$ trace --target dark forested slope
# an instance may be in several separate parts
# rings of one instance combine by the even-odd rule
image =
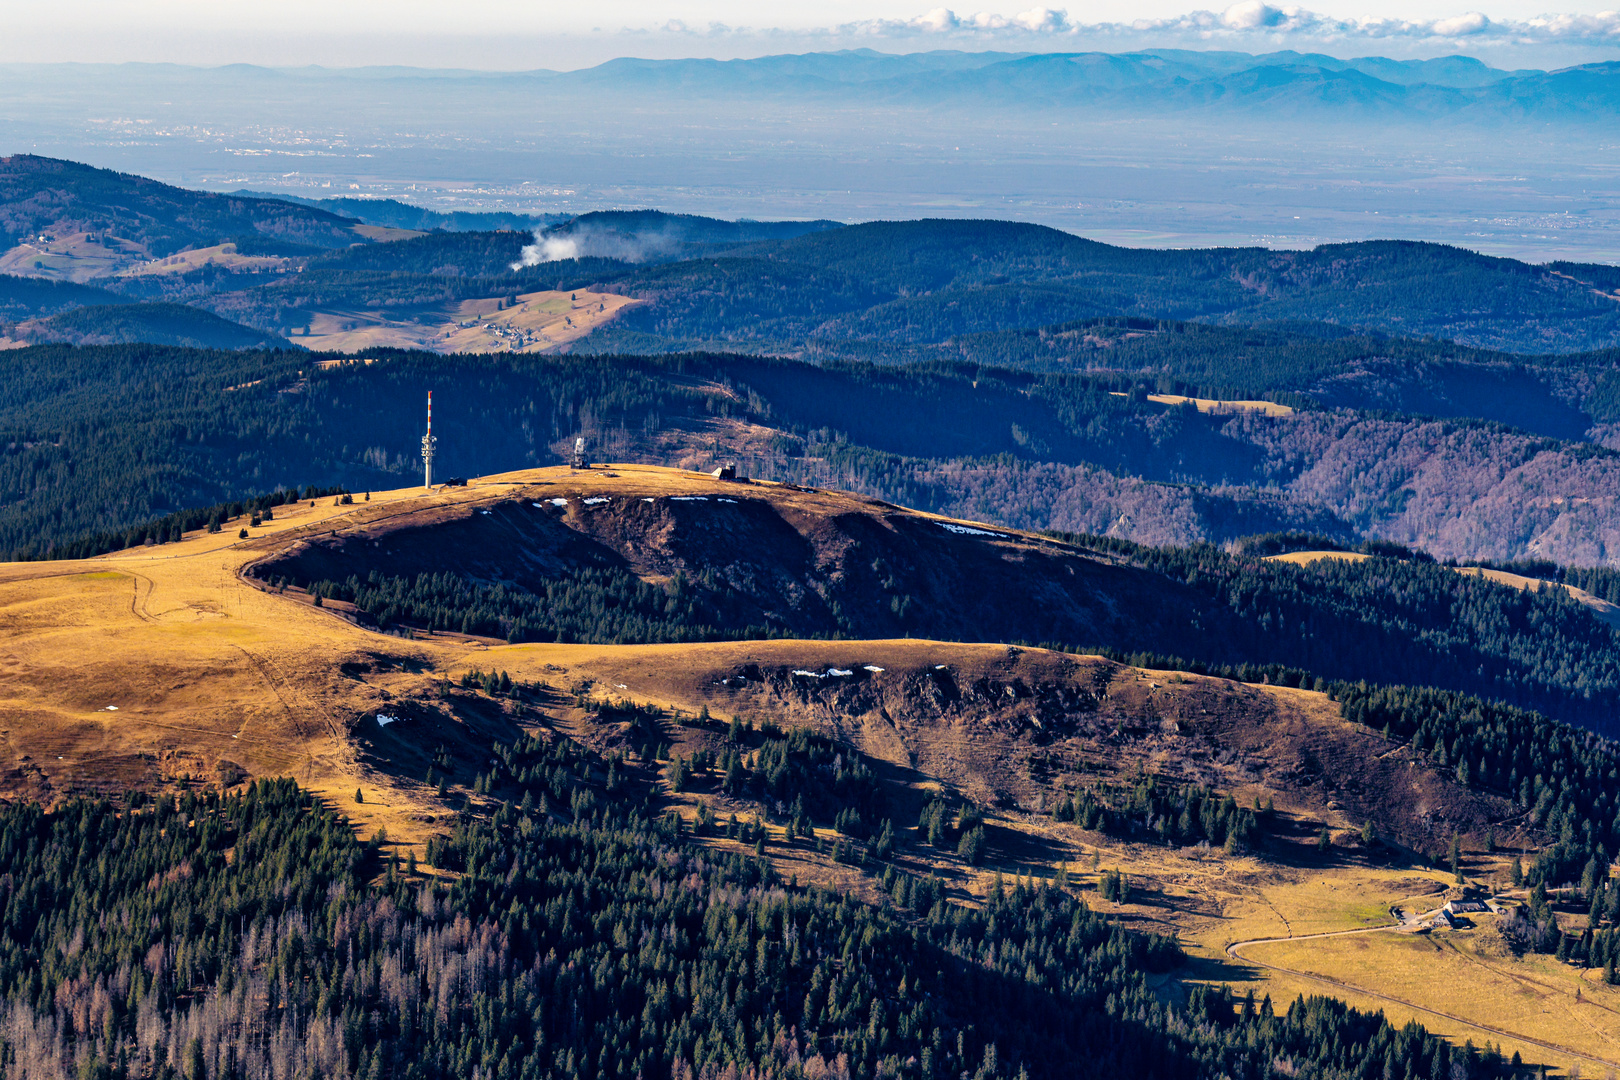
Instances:
[[[16,321],[56,314],[70,309],[109,304],[128,303],[127,297],[92,286],[11,275],[0,275],[0,319]]]
[[[1439,1071],[1492,1080],[1509,1074],[1500,1053],[1464,1048],[1320,997],[1261,1009],[1199,986],[1174,1007],[1161,1002],[1148,980],[1180,959],[1173,940],[1128,931],[1053,887],[999,889],[981,910],[943,900],[936,879],[889,873],[899,899],[882,907],[777,880],[765,860],[715,852],[681,837],[642,770],[596,756],[569,740],[547,736],[496,746],[504,808],[430,845],[432,863],[456,873],[448,886],[391,857],[374,885],[381,850],[357,842],[350,826],[288,781],[254,783],[243,793],[65,805],[51,814],[23,805],[0,812],[0,868],[15,890],[2,915],[10,948],[0,960],[9,1065],[26,1076],[390,1076],[421,1080],[480,1075],[515,1080],[570,1074],[666,1080],[712,1075],[893,1076],[924,1080],[965,1072],[985,1080],[1068,1076],[1077,1059],[1142,1079],[1210,1076],[1262,1080],[1279,1060],[1307,1072]]]
[[[686,322],[647,309],[622,322],[623,331],[655,332],[680,343],[728,337],[873,341],[894,344],[940,341],[957,334],[1032,326],[1094,314],[1135,315],[1246,324],[1285,320],[1309,320],[1412,337],[1436,336],[1484,347],[1530,352],[1563,352],[1620,344],[1620,303],[1585,280],[1544,268],[1434,244],[1388,241],[1324,245],[1306,252],[1253,249],[1156,250],[1113,247],[1037,225],[993,221],[923,220],[867,223],[744,248],[735,255],[813,267],[864,283],[883,297],[883,305],[847,306],[841,319],[811,331],[770,325],[771,307],[754,309],[745,293],[729,302],[730,328],[718,328],[713,317]],[[609,288],[641,289],[643,271],[602,279]],[[614,330],[603,336],[603,347],[611,347]]]
[[[1129,378],[998,370],[963,364],[899,368],[798,362],[723,355],[652,358],[372,355],[372,363],[326,367],[291,352],[242,355],[133,347],[42,347],[1,352],[0,431],[9,446],[0,461],[0,547],[36,551],[88,533],[124,528],[165,513],[284,487],[344,484],[356,489],[399,486],[415,474],[423,399],[438,390],[442,469],[471,476],[552,462],[580,433],[620,460],[738,460],[750,473],[859,490],[911,505],[1030,528],[1106,533],[1156,543],[1182,543],[1288,529],[1326,533],[1348,543],[1371,534],[1425,547],[1441,557],[1509,559],[1533,555],[1588,565],[1609,564],[1620,552],[1620,525],[1610,510],[1620,493],[1620,459],[1611,451],[1486,424],[1314,410],[1288,416],[1214,415],[1149,399]]]
[[[203,349],[296,348],[281,337],[225,320],[209,312],[177,303],[158,302],[82,307],[20,325],[13,336],[31,341],[97,345],[141,343]]]

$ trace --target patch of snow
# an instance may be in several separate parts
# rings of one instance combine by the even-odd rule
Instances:
[[[530,503],[534,508],[539,509],[544,509],[544,504],[537,502]]]
[[[847,677],[853,674],[852,670],[829,668],[826,674],[832,677]]]
[[[402,717],[379,713],[376,717],[377,724],[381,728],[393,723],[401,721]]]
[[[817,672],[799,669],[795,669],[791,674],[797,676],[820,679],[826,677],[822,674]]]
[[[954,534],[961,535],[975,535],[996,538],[1006,538],[1004,534],[988,530],[946,522],[937,523],[944,529]]]
[[[550,505],[560,508],[565,508],[567,505],[567,500],[563,498],[555,498],[549,501]]]
[[[590,497],[582,500],[584,506],[596,506],[609,502],[608,498],[604,497]]]
[[[486,509],[480,511],[480,515],[490,515],[491,511]]]
[[[943,664],[935,665],[934,670],[947,670],[947,665]]]
[[[113,705],[105,706],[105,711],[119,711],[117,706]]]
[[[864,670],[873,673],[882,673],[886,670],[882,667],[872,665],[865,665]]]
[[[704,496],[672,496],[669,501],[708,501],[708,497]]]
[[[725,498],[721,497],[717,501],[722,503],[726,503],[736,505],[738,501],[734,499]]]
[[[617,688],[622,689],[628,689],[625,684],[615,684]]]
[[[657,500],[653,497],[645,497],[641,500],[645,503],[653,503]]]

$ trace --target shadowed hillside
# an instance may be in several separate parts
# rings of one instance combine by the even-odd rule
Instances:
[[[627,469],[622,483],[583,476],[578,491],[526,491],[458,511],[390,517],[362,530],[307,542],[254,568],[260,579],[309,586],[328,581],[330,596],[360,601],[372,622],[437,623],[524,640],[658,641],[747,636],[884,638],[910,636],[963,640],[1117,642],[1123,648],[1193,649],[1202,629],[1234,629],[1203,598],[1158,576],[1087,556],[1056,542],[935,519],[880,503],[781,487],[684,482],[678,471]],[[445,597],[403,597],[397,605],[367,591],[373,581],[424,582]],[[499,602],[465,593],[458,612],[451,581],[466,587],[496,586],[517,606],[487,619],[476,610]]]

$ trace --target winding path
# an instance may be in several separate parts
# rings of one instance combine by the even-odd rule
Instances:
[[[1339,980],[1243,956],[1239,950],[1250,946],[1277,943],[1294,943],[1307,940],[1390,932],[1399,928],[1392,926],[1379,926],[1285,937],[1267,937],[1234,942],[1226,946],[1226,953],[1234,959],[1305,980],[1441,1018],[1463,1026],[1488,1033],[1499,1038],[1530,1045],[1611,1069],[1620,1066],[1620,1061],[1599,1058],[1577,1052],[1566,1047],[1488,1025],[1453,1014],[1374,991]]]

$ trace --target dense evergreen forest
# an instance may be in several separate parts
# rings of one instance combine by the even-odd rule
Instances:
[[[885,874],[899,900],[881,907],[776,879],[765,860],[692,847],[633,776],[562,738],[530,737],[499,752],[504,766],[491,788],[525,796],[486,819],[466,818],[432,858],[460,871],[449,887],[388,855],[384,838],[361,846],[345,823],[287,781],[257,781],[242,794],[70,803],[48,815],[33,805],[0,810],[0,869],[9,885],[0,973],[7,1002],[0,1061],[28,1077],[323,1078],[752,1076],[1038,1077],[1070,1075],[1077,1060],[1138,1077],[1269,1077],[1280,1064],[1309,1075],[1506,1077],[1512,1069],[1494,1050],[1457,1046],[1323,998],[1272,1004],[1200,987],[1175,1006],[1150,991],[1146,976],[1178,962],[1174,941],[1124,931],[1054,883],[1020,883],[973,910],[942,899],[930,881]]]
[[[121,304],[129,302],[127,298],[106,290],[84,285],[10,275],[0,275],[0,318],[13,321],[35,317],[54,315],[65,310],[105,304]]]
[[[1578,883],[1593,906],[1589,929],[1595,930],[1604,916],[1620,928],[1620,883],[1610,886],[1606,868],[1620,845],[1620,797],[1615,786],[1620,777],[1620,746],[1552,722],[1539,715],[1470,696],[1428,688],[1394,687],[1376,688],[1360,683],[1336,685],[1330,689],[1348,720],[1370,726],[1428,756],[1436,765],[1454,769],[1460,783],[1503,793],[1529,813],[1531,824],[1555,838],[1553,845],[1536,857],[1527,877],[1532,885],[1552,886]]]
[[[1519,590],[1456,572],[1453,568],[1397,550],[1362,561],[1322,559],[1303,566],[1221,551],[1212,547],[1150,548],[1105,538],[1065,535],[1065,539],[1091,549],[1112,554],[1192,586],[1238,616],[1255,634],[1241,649],[1250,661],[1283,665],[1333,679],[1441,687],[1530,708],[1613,735],[1620,682],[1616,631],[1563,589]]]
[[[9,351],[0,360],[8,385],[0,401],[0,436],[11,445],[0,467],[0,548],[36,551],[90,532],[126,528],[163,514],[292,485],[396,487],[413,473],[421,398],[439,388],[446,470],[471,475],[558,461],[557,448],[583,432],[609,454],[648,456],[652,436],[674,431],[703,446],[705,424],[734,416],[780,433],[741,457],[754,474],[853,488],[926,509],[990,518],[1021,527],[1101,532],[1128,518],[1128,537],[1163,543],[1304,528],[1346,539],[1394,528],[1447,557],[1503,559],[1523,554],[1520,533],[1547,530],[1546,508],[1516,493],[1549,485],[1590,500],[1551,508],[1571,522],[1558,532],[1561,563],[1605,563],[1603,498],[1620,488],[1620,456],[1587,445],[1561,442],[1478,421],[1429,421],[1315,410],[1277,419],[1213,415],[1152,401],[1140,379],[1129,375],[1020,372],[961,363],[884,368],[852,362],[827,365],[722,355],[660,357],[452,357],[373,352],[371,364],[315,368],[320,358],[270,353],[257,357],[133,346]],[[1393,460],[1400,468],[1375,471],[1372,491],[1360,480],[1369,462]]]

